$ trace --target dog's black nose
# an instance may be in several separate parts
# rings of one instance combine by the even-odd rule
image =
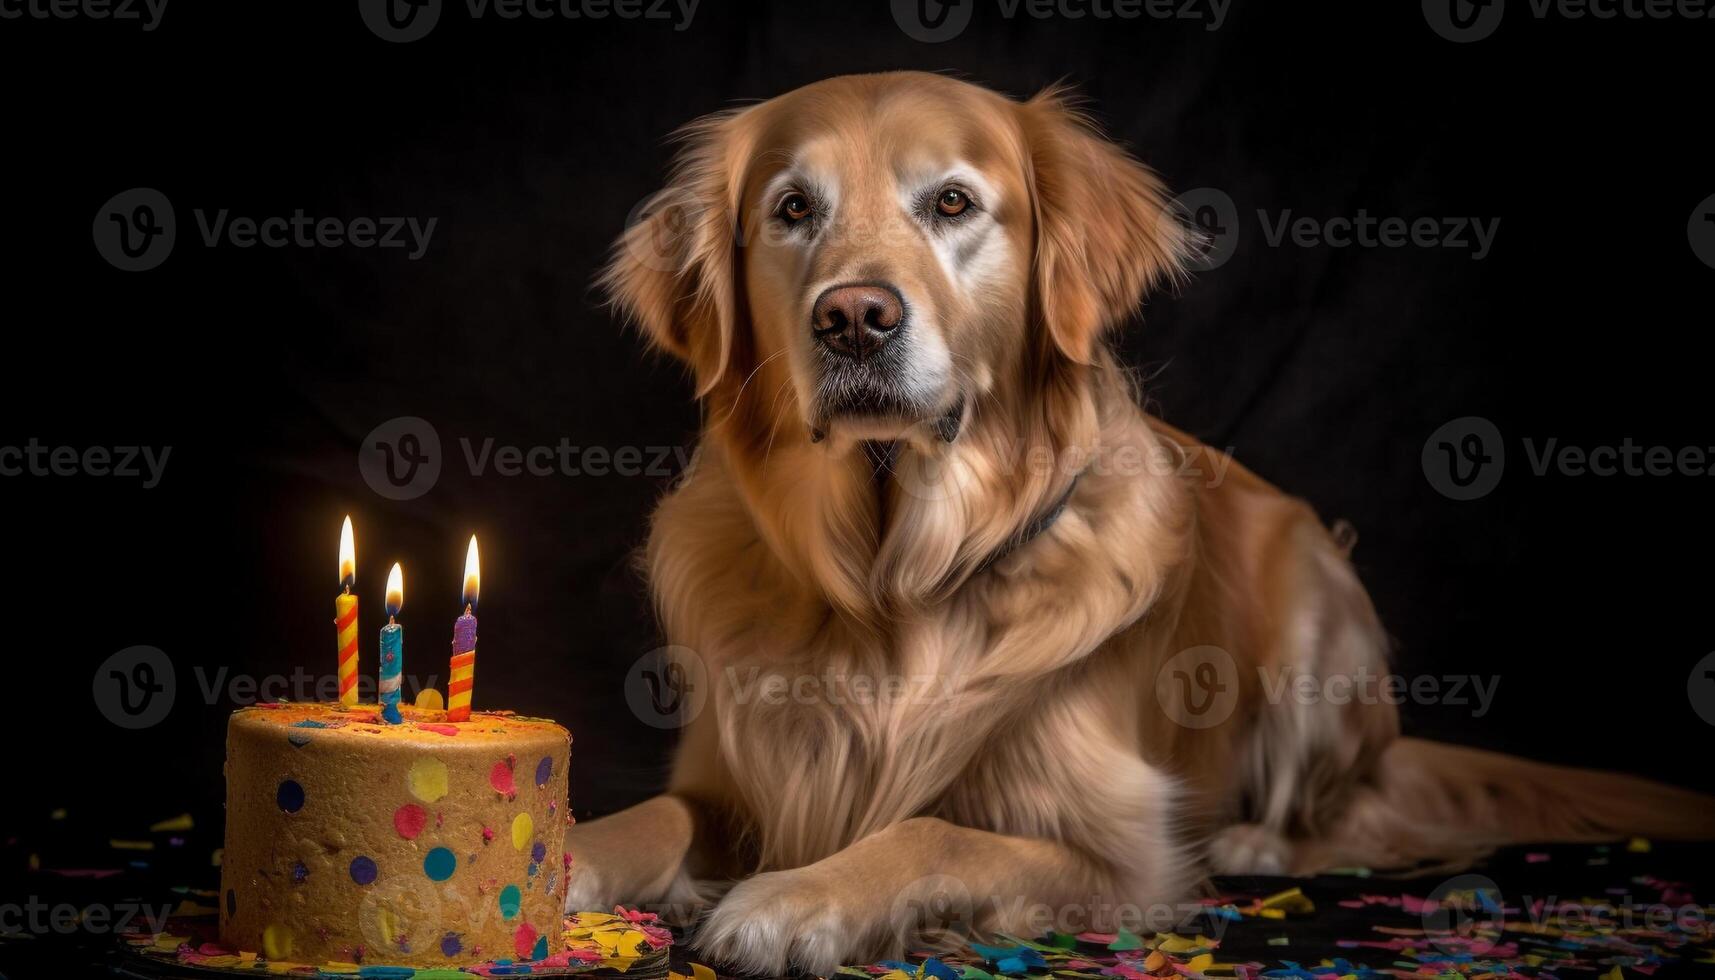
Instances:
[[[873,354],[896,333],[904,318],[904,306],[897,292],[885,286],[862,284],[835,286],[824,291],[813,306],[811,329],[820,342],[838,353],[861,360]]]

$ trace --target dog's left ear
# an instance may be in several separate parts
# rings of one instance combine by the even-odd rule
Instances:
[[[1177,216],[1160,178],[1104,136],[1070,104],[1065,89],[1055,87],[1018,106],[1030,154],[1035,228],[1034,293],[1036,308],[1056,348],[1071,361],[1090,364],[1103,334],[1131,314],[1153,284],[1182,277],[1193,254],[1193,235]]]

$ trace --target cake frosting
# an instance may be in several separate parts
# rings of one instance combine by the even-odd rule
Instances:
[[[535,960],[558,950],[570,857],[564,852],[570,735],[551,720],[477,711],[465,722],[448,722],[444,711],[402,707],[403,724],[382,724],[375,705],[262,704],[236,711],[228,724],[226,830],[219,912],[221,945],[286,962],[448,966],[494,959]]]

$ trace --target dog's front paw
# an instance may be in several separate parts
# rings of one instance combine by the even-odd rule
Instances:
[[[567,875],[564,910],[568,912],[611,910],[615,905],[637,900],[621,893],[618,882],[614,881],[612,875],[603,873],[599,863],[579,858],[574,861]]]
[[[1210,863],[1214,873],[1232,875],[1283,875],[1289,873],[1292,864],[1293,848],[1292,843],[1279,833],[1260,824],[1240,824],[1225,828],[1216,834],[1209,844]]]
[[[735,886],[713,910],[698,929],[693,944],[708,958],[753,974],[782,975],[789,967],[828,976],[844,963],[864,962],[885,923],[878,917],[871,922],[849,907],[850,901],[825,872],[811,867],[759,874]]]

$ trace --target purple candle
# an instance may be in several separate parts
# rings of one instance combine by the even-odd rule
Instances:
[[[452,722],[468,721],[470,717],[478,623],[474,613],[478,598],[480,574],[477,541],[473,534],[468,547],[463,594],[464,613],[456,620],[452,644],[448,693],[448,720]]]

